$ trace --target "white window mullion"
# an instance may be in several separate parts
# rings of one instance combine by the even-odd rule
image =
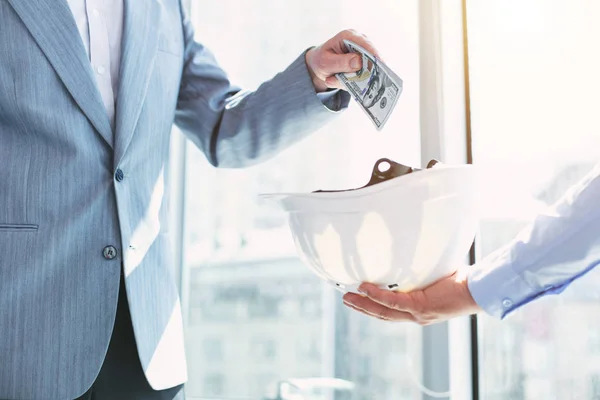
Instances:
[[[463,5],[461,0],[420,0],[420,88],[421,160],[424,167],[430,159],[437,159],[448,164],[463,164],[467,162],[467,116],[463,19]],[[443,398],[443,392],[450,389],[450,400],[472,400],[471,346],[470,321],[468,317],[424,328],[423,335],[424,388],[438,393],[424,394],[423,399]]]

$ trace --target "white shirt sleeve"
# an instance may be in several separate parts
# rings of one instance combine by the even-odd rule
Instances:
[[[600,263],[600,163],[579,182],[570,188],[562,198],[542,213],[511,242],[474,265],[467,275],[468,286],[473,297],[480,307],[487,313],[498,318],[503,318],[509,313],[539,297],[562,292],[572,281],[580,277]]]

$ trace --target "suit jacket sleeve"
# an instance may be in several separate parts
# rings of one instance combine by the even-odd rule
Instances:
[[[194,30],[188,17],[182,12],[185,45],[183,73],[175,118],[175,123],[191,141],[203,151],[212,165],[220,167],[244,167],[263,161],[322,127],[348,106],[350,95],[344,91],[337,92],[334,99],[327,99],[326,103],[316,94],[306,66],[303,53],[288,67],[254,91],[246,91],[233,85],[208,49],[194,40]]]

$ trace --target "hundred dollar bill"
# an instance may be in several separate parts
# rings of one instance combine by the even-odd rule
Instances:
[[[344,40],[345,45],[350,52],[355,52],[361,54],[362,58],[362,67],[358,72],[336,74],[336,76],[352,95],[364,111],[369,117],[378,130],[382,130],[384,126],[395,107],[402,92],[403,85],[403,81],[381,61],[376,58],[363,48],[348,40]]]

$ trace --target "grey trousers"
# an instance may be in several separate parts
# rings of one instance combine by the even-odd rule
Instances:
[[[111,339],[105,360],[97,378],[89,390],[76,400],[167,400],[185,400],[183,385],[160,391],[153,390],[149,385],[142,370],[137,351],[124,284],[121,276],[121,281],[116,318]]]

